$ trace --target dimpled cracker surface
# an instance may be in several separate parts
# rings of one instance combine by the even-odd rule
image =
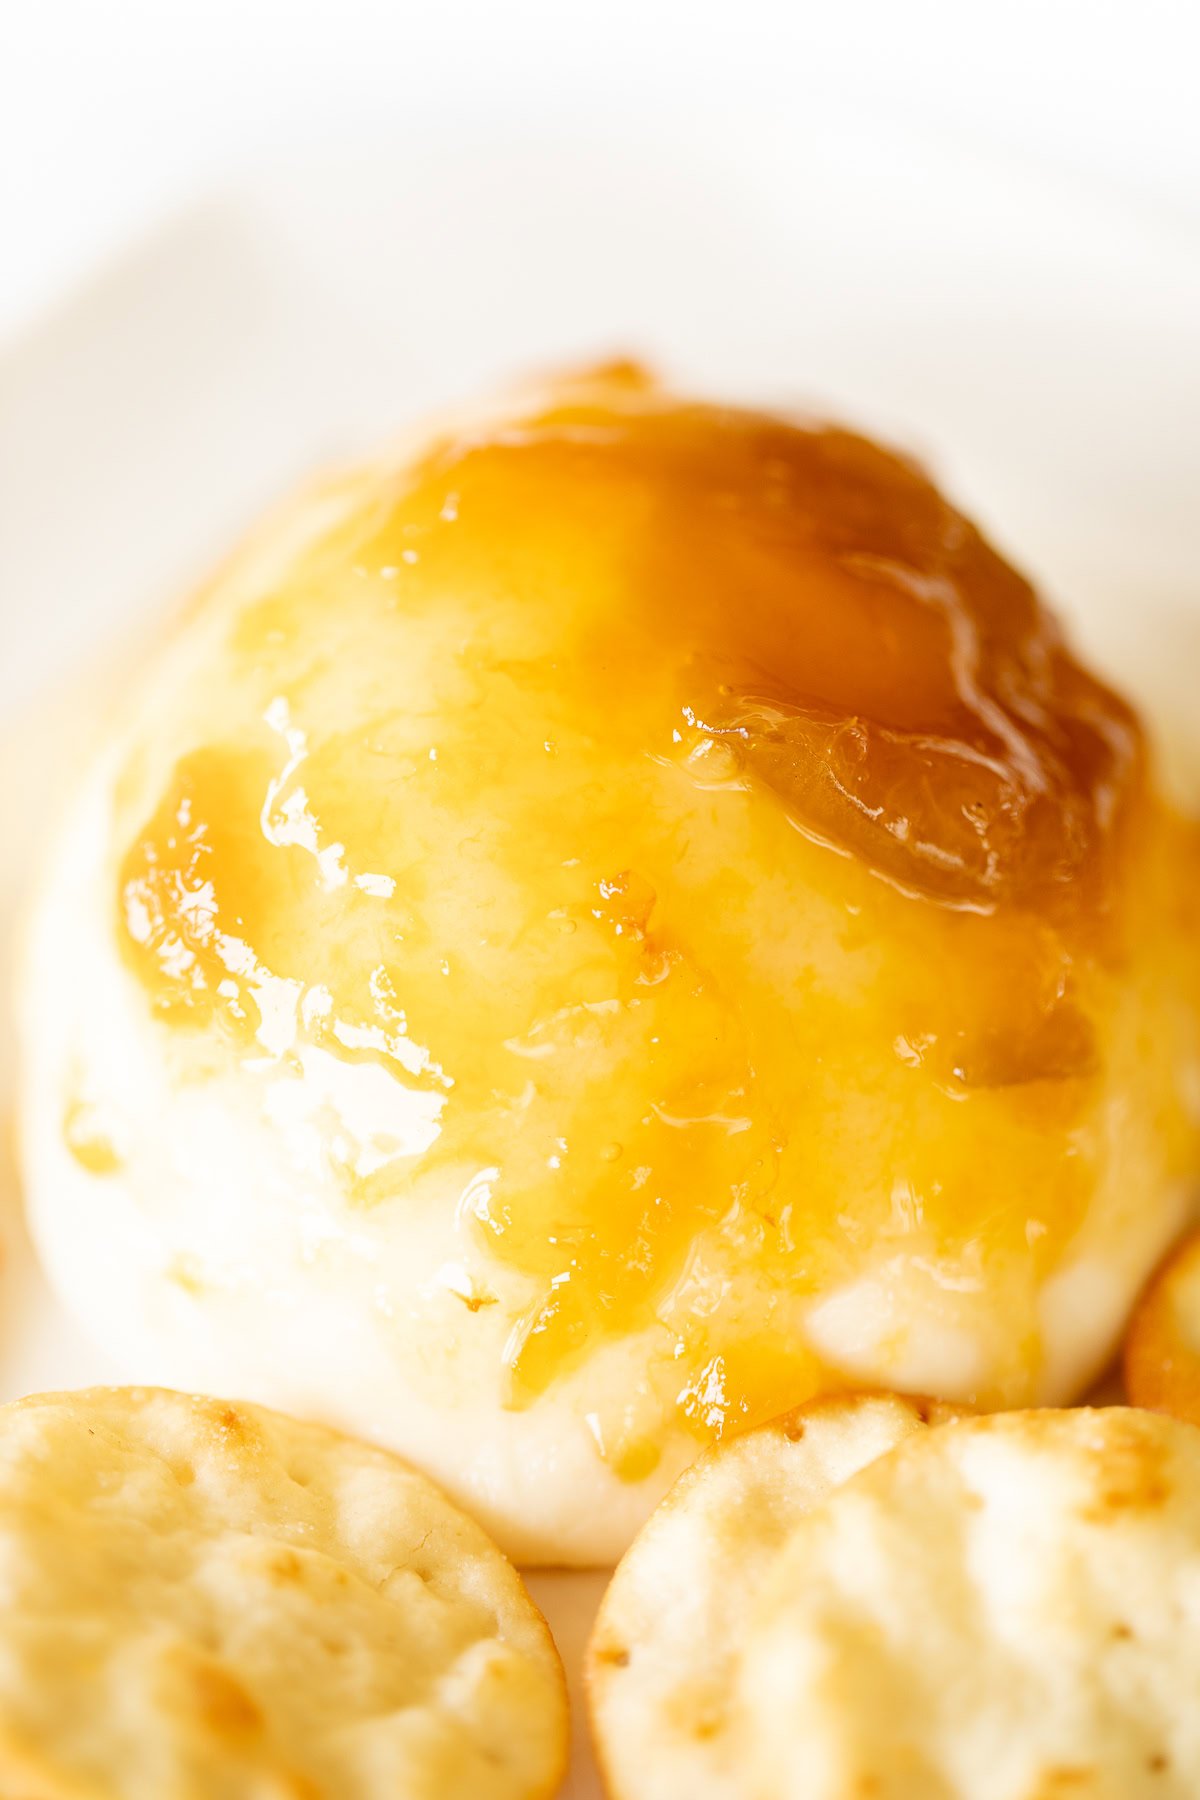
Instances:
[[[365,1800],[526,1800],[553,1793],[564,1767],[566,1722],[561,1670],[547,1630],[514,1571],[481,1530],[400,1460],[330,1431],[252,1406],[152,1389],[123,1388],[37,1396],[0,1408],[0,1794],[15,1800]]]
[[[1200,1791],[1200,1435],[1191,1425],[1128,1408],[1002,1415],[970,1420],[918,1435],[849,1482],[797,1525],[748,1632],[741,1693],[750,1718],[753,1759],[742,1791],[757,1800],[857,1800],[1181,1800]]]
[[[809,1403],[709,1450],[680,1478],[622,1560],[601,1608],[589,1652],[587,1678],[596,1737],[610,1792],[625,1800],[736,1800],[741,1793],[746,1749],[735,1687],[747,1619],[797,1521],[836,1487],[919,1429],[957,1416],[944,1405],[883,1394],[833,1396]]]

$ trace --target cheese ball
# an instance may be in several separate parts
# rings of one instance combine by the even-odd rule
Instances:
[[[53,1283],[86,1327],[137,1379],[242,1394],[373,1437],[427,1468],[519,1558],[582,1564],[612,1560],[701,1445],[828,1390],[868,1383],[990,1408],[1073,1398],[1110,1357],[1134,1294],[1185,1218],[1200,1157],[1196,834],[1160,799],[1139,719],[1077,660],[1037,595],[914,465],[847,431],[677,398],[636,368],[616,364],[517,395],[305,494],[236,555],[148,657],[62,831],[35,917],[24,983],[24,1158],[32,1229]]]

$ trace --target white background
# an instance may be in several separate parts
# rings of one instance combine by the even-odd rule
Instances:
[[[391,131],[419,158],[425,133],[490,128],[502,135],[583,123],[617,143],[625,131],[728,142],[774,115],[787,122],[815,103],[842,105],[881,128],[920,129],[947,149],[1004,154],[1130,202],[1200,235],[1200,9],[1194,0],[687,0],[302,0],[0,0],[0,331],[17,324],[153,221],[247,165],[359,132]]]

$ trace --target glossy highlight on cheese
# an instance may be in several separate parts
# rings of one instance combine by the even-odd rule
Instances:
[[[987,1405],[1066,1397],[1106,1354],[1141,1273],[1177,1227],[1200,1156],[1193,1099],[1199,1057],[1195,833],[1159,799],[1140,720],[1079,662],[1035,592],[913,464],[845,430],[672,396],[636,367],[614,364],[524,395],[326,486],[232,561],[151,665],[111,765],[101,906],[136,1031],[164,1064],[169,1116],[151,1120],[94,1055],[75,1054],[60,1107],[67,1154],[103,1195],[143,1185],[178,1129],[195,1198],[174,1196],[162,1229],[164,1279],[252,1312],[252,1291],[339,1294],[349,1330],[375,1333],[363,1365],[454,1405],[463,1392],[515,1418],[559,1399],[606,1467],[631,1484],[652,1475],[673,1435],[691,1444],[772,1415],[820,1390],[870,1380]],[[254,1116],[241,1205],[251,1241],[264,1168],[296,1194],[295,1237],[275,1268],[262,1247],[200,1251],[207,1113],[228,1115],[225,1095]],[[298,1404],[263,1376],[254,1397]],[[254,1367],[276,1355],[264,1325]],[[369,1427],[392,1433],[372,1396]]]

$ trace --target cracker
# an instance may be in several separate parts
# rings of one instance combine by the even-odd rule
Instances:
[[[944,1407],[888,1395],[842,1395],[807,1404],[707,1452],[680,1478],[622,1560],[602,1604],[588,1653],[588,1690],[597,1745],[609,1789],[622,1800],[696,1800],[743,1793],[740,1774],[744,1752],[736,1709],[731,1704],[745,1625],[756,1595],[799,1518],[847,1478],[931,1420],[952,1416]]]
[[[1200,1793],[1200,1709],[1196,1704],[1200,1646],[1200,1432],[1166,1416],[1116,1408],[1009,1414],[969,1420],[914,1437],[843,1487],[797,1525],[776,1564],[747,1635],[739,1692],[751,1757],[742,1792],[781,1800],[1052,1800],[1085,1795],[1094,1800],[1180,1799]]]
[[[484,1533],[422,1476],[387,1452],[258,1407],[153,1389],[115,1388],[31,1397],[0,1409],[0,1792],[30,1800],[393,1800],[529,1800],[555,1792],[565,1766],[566,1712],[561,1666],[546,1628],[513,1569]]]
[[[1168,1413],[1200,1426],[1200,1231],[1187,1238],[1154,1277],[1135,1310],[1124,1348],[1124,1378],[1129,1397],[1137,1406]]]

